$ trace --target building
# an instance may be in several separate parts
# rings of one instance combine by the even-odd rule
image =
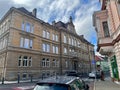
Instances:
[[[83,35],[77,35],[76,30],[75,32],[75,27],[72,21],[72,17],[70,17],[70,20],[66,23],[61,22],[61,21],[57,22],[53,21],[52,24],[46,23],[38,18],[37,19],[36,13],[37,15],[37,9],[33,9],[33,10],[34,11],[30,12],[23,7],[19,8],[12,7],[3,17],[0,21],[0,77],[1,79],[5,78],[5,80],[16,80],[19,76],[21,80],[22,79],[28,79],[32,76],[34,78],[46,77],[58,74],[63,74],[67,71],[70,70],[74,70],[81,73],[89,72],[91,69],[91,62],[94,58],[94,45],[93,45],[86,40],[84,39]]]
[[[110,71],[111,73],[111,78],[114,80],[119,80],[120,78],[120,0],[100,0],[101,4],[101,10],[99,11],[94,12],[93,17],[93,24],[97,33],[98,37],[98,46],[97,51],[98,51],[103,55],[108,56],[109,60]]]
[[[105,72],[109,73],[109,68],[108,61],[107,57],[106,57],[95,55],[96,64],[96,68],[98,66],[100,66],[101,70],[103,70]]]

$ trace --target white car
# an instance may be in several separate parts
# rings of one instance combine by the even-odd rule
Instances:
[[[89,73],[89,78],[95,78],[96,76],[96,72],[93,72]]]

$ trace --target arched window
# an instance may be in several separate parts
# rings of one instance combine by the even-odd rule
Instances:
[[[43,58],[42,61],[42,67],[45,67],[46,65],[45,58]]]
[[[32,57],[29,57],[29,64],[28,62],[29,66],[32,66]]]
[[[18,66],[21,66],[22,60],[22,56],[20,56],[18,60]]]

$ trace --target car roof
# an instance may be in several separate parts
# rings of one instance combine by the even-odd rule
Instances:
[[[54,76],[52,77],[46,78],[42,80],[39,80],[38,84],[39,83],[55,83],[68,84],[72,82],[76,79],[79,79],[77,77],[71,76]]]

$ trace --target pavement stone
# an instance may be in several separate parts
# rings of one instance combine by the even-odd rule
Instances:
[[[104,81],[95,81],[95,85],[94,90],[120,90],[120,84],[117,84],[113,82],[110,80],[106,80]]]

